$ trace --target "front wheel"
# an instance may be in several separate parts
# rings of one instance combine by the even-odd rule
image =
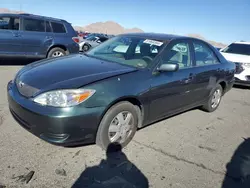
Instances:
[[[132,139],[134,136],[138,126],[139,118],[138,112],[136,106],[135,106],[129,102],[119,102],[110,108],[106,113],[102,119],[97,132],[96,141],[97,145],[98,145],[105,150],[107,149],[110,143],[113,143],[121,145],[121,147],[125,147]]]
[[[208,112],[212,112],[215,111],[218,107],[221,101],[221,100],[223,93],[223,89],[221,85],[217,85],[213,91],[211,96],[210,96],[208,101],[207,104],[206,103],[203,107],[202,105],[202,109]]]
[[[87,44],[84,44],[82,48],[83,53],[84,52],[87,52],[90,48],[91,47]]]

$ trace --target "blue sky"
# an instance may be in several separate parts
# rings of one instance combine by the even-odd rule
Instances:
[[[14,10],[20,10],[31,13],[61,18],[65,19],[75,25],[82,26],[94,22],[111,20],[117,22],[123,26],[128,28],[137,27],[142,29],[147,32],[153,32],[172,33],[184,35],[190,33],[196,33],[201,35],[210,40],[214,40],[220,42],[229,43],[238,40],[245,40],[250,41],[250,0],[211,0],[207,1],[199,0],[120,0],[122,1],[114,0],[34,0],[0,0],[0,8],[6,8]]]

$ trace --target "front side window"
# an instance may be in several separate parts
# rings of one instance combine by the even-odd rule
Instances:
[[[197,41],[193,42],[195,54],[196,64],[196,66],[202,66],[209,65],[218,64],[219,62],[216,56],[212,50],[205,44],[201,42],[198,41],[196,42]]]
[[[29,18],[24,18],[23,23],[23,29],[26,31],[41,32],[45,32],[45,27],[44,20],[33,19]]]
[[[180,69],[188,68],[192,66],[191,61],[190,50],[188,42],[180,42],[173,45],[170,50],[166,50],[165,54],[163,51],[162,63],[171,64],[178,64]]]
[[[250,55],[250,44],[240,44],[234,43],[232,44],[231,44],[224,49],[223,48],[222,52],[227,53],[239,54],[244,55]]]
[[[63,24],[59,23],[51,22],[51,25],[54,33],[66,33],[66,30]]]
[[[0,29],[9,30],[19,30],[20,20],[19,18],[9,17],[0,17]]]
[[[164,45],[163,41],[159,40],[155,40],[144,38],[128,36],[118,36],[110,39],[89,51],[85,54],[87,55],[104,60],[111,61],[116,63],[123,64],[135,67],[142,68],[150,67],[153,63],[153,60],[160,50]],[[155,49],[153,48],[158,48],[157,52],[151,50],[151,49]],[[140,48],[138,50],[138,44]]]
[[[0,17],[0,29],[6,29],[7,30],[11,28],[9,28],[10,22],[10,18],[8,17]]]
[[[108,38],[102,37],[99,39],[101,42],[105,42]]]

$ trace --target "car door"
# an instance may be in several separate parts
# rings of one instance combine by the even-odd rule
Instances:
[[[194,49],[194,57],[195,61],[194,62],[193,75],[193,79],[190,86],[190,91],[192,92],[190,96],[189,101],[193,103],[200,103],[205,100],[207,100],[210,93],[213,88],[218,80],[216,79],[221,76],[220,75],[222,70],[220,69],[221,65],[219,61],[219,59],[214,52],[212,48],[208,45],[202,41],[198,40],[192,40],[192,44],[193,44],[192,48]]]
[[[22,30],[20,33],[21,42],[23,47],[23,53],[25,53],[27,57],[38,58],[43,58],[45,55],[46,57],[46,45],[48,40],[51,40],[47,37],[47,33],[45,31],[45,24],[46,26],[45,20],[41,19],[32,18],[28,17],[23,17],[22,22]]]
[[[193,61],[192,55],[191,46],[188,40],[176,40],[171,42],[161,54],[159,61],[158,68],[161,64],[176,63],[179,65],[179,70],[174,72],[158,72],[156,69],[153,73],[151,84],[150,95],[150,112],[151,120],[158,119],[167,115],[178,111],[186,108],[190,103],[189,99],[190,97],[190,87],[192,79],[193,71],[192,67]]]
[[[14,57],[22,55],[21,52],[22,45],[21,44],[19,40],[19,34],[20,22],[20,18],[17,16],[4,16],[0,17],[0,56],[9,56]]]

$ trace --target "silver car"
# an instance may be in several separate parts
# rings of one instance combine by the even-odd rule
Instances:
[[[101,36],[89,36],[91,37],[87,37],[87,38],[82,40],[79,44],[79,51],[84,52],[88,51],[89,49],[97,46],[101,43],[109,39],[107,38],[109,37]]]

